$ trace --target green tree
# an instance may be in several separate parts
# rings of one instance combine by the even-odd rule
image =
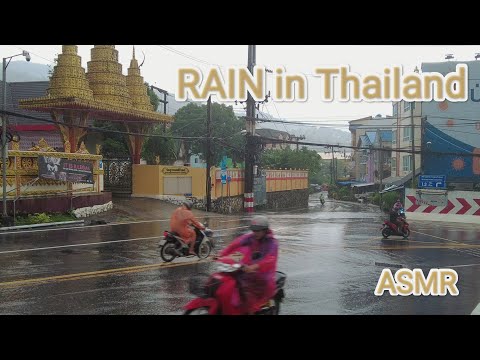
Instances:
[[[215,139],[212,142],[212,151],[214,164],[218,164],[224,155],[230,157],[233,161],[240,162],[244,160],[243,150],[245,146],[245,139],[241,132],[244,128],[244,121],[236,117],[233,111],[233,107],[222,104],[212,103],[212,135]],[[207,106],[190,103],[177,111],[172,127],[172,133],[177,136],[188,137],[207,137]],[[184,145],[187,156],[200,153],[205,154],[206,141],[195,139],[197,140],[184,140]]]
[[[309,169],[309,181],[314,182],[317,178],[321,169],[321,157],[315,150],[310,150],[306,147],[304,147],[300,150],[293,150],[289,148],[278,150],[275,149],[267,150],[261,155],[261,163],[262,167],[279,168],[292,168]]]
[[[109,132],[109,130],[114,131],[127,131],[123,123],[117,122],[99,121],[95,121],[94,124],[95,127],[100,128],[106,130],[101,132],[102,145],[101,152],[102,155],[108,158],[123,157],[129,156],[129,150],[126,138],[126,135],[117,133]]]
[[[154,111],[157,111],[158,107],[160,103],[160,100],[156,94],[151,88],[148,82],[145,82],[145,86],[147,87],[147,93],[150,98],[150,101],[154,108]]]
[[[164,131],[163,125],[158,125],[153,128],[151,133],[158,135],[168,136],[168,138],[156,137],[149,137],[145,140],[142,151],[142,157],[146,160],[148,164],[156,164],[156,156],[160,156],[160,164],[164,165],[168,165],[172,163],[177,159],[177,155],[179,146],[179,141],[175,140],[171,137],[172,133],[170,129]]]

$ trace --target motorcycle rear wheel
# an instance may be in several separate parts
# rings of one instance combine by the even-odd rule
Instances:
[[[389,230],[388,228],[384,228],[382,231],[382,235],[384,239],[386,239],[391,235]]]
[[[160,255],[162,259],[166,262],[170,262],[174,260],[176,257],[175,252],[176,248],[174,243],[170,242],[166,242],[161,248],[160,251]]]

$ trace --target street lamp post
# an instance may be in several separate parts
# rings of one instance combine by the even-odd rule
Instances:
[[[3,165],[2,169],[3,189],[3,210],[2,223],[6,223],[8,221],[7,206],[7,184],[6,180],[7,168],[6,164],[7,162],[7,131],[7,116],[4,112],[2,115],[2,157]],[[31,59],[29,52],[24,51],[20,54],[14,55],[9,57],[3,58],[3,78],[3,95],[2,110],[5,111],[7,110],[6,97],[6,70],[12,58],[18,56],[24,56],[28,63]]]

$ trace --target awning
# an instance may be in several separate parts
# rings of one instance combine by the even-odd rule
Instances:
[[[386,186],[390,186],[394,185],[399,186],[403,185],[410,180],[411,180],[412,176],[412,174],[410,173],[403,177],[391,177],[384,179],[383,178],[383,182]],[[417,176],[421,173],[421,169],[417,169],[416,172],[415,176]]]
[[[382,194],[395,191],[402,190],[404,189],[404,187],[403,185],[399,186],[397,185],[393,185],[386,188],[382,191],[379,193]]]
[[[359,184],[359,182],[355,181],[337,181],[338,186],[339,185],[346,186],[355,184]]]
[[[375,185],[375,183],[363,183],[359,184],[354,184],[350,187],[363,187]]]

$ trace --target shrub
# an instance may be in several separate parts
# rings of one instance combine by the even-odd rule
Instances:
[[[28,222],[31,224],[36,224],[47,223],[52,221],[51,217],[48,214],[44,213],[37,213],[33,215],[28,215]]]

